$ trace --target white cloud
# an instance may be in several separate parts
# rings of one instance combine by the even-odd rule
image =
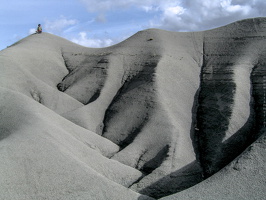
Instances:
[[[243,12],[244,14],[248,14],[252,8],[251,7],[250,5],[246,5],[232,4],[232,0],[224,0],[222,1],[221,2],[221,6],[225,11],[233,13],[236,12]]]
[[[44,26],[45,31],[52,33],[61,33],[64,29],[70,27],[68,26],[72,26],[78,23],[78,21],[74,19],[67,19],[66,17],[62,16],[60,16],[60,18],[53,21],[46,20]]]
[[[261,16],[265,16],[266,10],[266,0],[174,0],[141,0],[143,1],[135,0],[80,0],[87,8],[90,12],[101,13],[105,13],[111,10],[128,10],[129,13],[132,7],[141,9],[145,12],[153,12],[155,18],[150,20],[150,24],[145,27],[166,29],[176,31],[195,31],[204,30],[224,25],[241,19]],[[103,18],[104,22],[107,19]]]
[[[142,6],[142,9],[146,11],[147,12],[154,10],[153,9],[153,7],[151,6]]]
[[[80,45],[88,47],[92,47],[97,48],[110,46],[114,44],[113,40],[109,39],[91,39],[87,37],[87,33],[85,32],[80,32],[78,38],[73,38],[71,41]]]
[[[35,29],[36,28],[31,28],[28,33],[29,35],[35,33],[37,28]]]
[[[150,22],[150,27],[170,30],[175,31],[193,31],[206,30],[212,28],[218,27],[241,19],[261,16],[265,15],[265,10],[266,4],[264,0],[243,1],[237,0],[186,0],[181,4],[171,5],[170,3],[160,6],[162,12],[161,13],[158,21],[158,17]]]
[[[90,21],[80,23],[76,20],[67,18],[63,16],[56,20],[52,21],[46,21],[43,30],[60,35],[63,35],[72,41],[83,46],[94,47],[104,47],[112,45],[123,40],[124,36],[129,34],[128,29],[132,28],[132,24],[121,18],[119,24],[112,25],[113,19],[117,20],[116,13],[120,11],[124,14],[128,13],[133,16],[130,12],[138,10],[138,18],[131,20],[139,26],[133,30],[138,31],[140,27],[143,28],[156,28],[174,31],[196,31],[205,30],[221,26],[241,19],[266,15],[265,14],[266,0],[179,0],[126,0],[80,0],[87,8],[90,13]],[[110,31],[109,34],[103,35],[105,29],[106,30]],[[105,23],[105,27],[95,23]],[[88,37],[87,32],[91,32]],[[125,20],[130,19],[126,17],[125,16]],[[144,17],[142,21],[142,13]],[[76,38],[72,36],[76,34]]]
[[[118,9],[116,10],[122,9],[126,9],[132,7],[138,7],[148,12],[149,11],[154,10],[158,10],[158,8],[163,7],[167,5],[175,5],[179,4],[183,1],[181,0],[175,0],[177,1],[169,0],[141,0],[143,1],[137,0],[126,0],[128,1],[122,0],[80,0],[82,3],[86,5],[88,10],[91,12],[96,12],[101,13],[109,10],[113,10]]]
[[[178,15],[182,15],[185,11],[185,9],[183,7],[179,6],[175,6],[173,7],[169,7],[165,8],[164,13],[164,15],[175,15],[173,16]]]

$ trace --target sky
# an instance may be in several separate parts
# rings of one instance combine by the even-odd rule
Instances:
[[[223,26],[238,20],[256,17],[266,17],[266,0],[0,0],[0,50],[35,32],[38,24],[42,25],[43,31],[62,37],[68,40],[84,46],[97,48],[109,46],[119,43],[137,32],[145,29],[154,28],[178,32],[186,32],[207,30]]]

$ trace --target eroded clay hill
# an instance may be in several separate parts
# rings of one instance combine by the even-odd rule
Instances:
[[[40,189],[44,183],[42,195],[51,190],[39,174],[51,176],[50,180],[58,190],[53,194],[59,198],[69,199],[65,191],[51,178],[59,173],[61,168],[50,164],[57,156],[61,159],[59,166],[67,166],[68,175],[74,188],[82,184],[82,199],[88,196],[98,199],[138,199],[160,198],[186,189],[203,181],[225,167],[261,136],[265,134],[266,116],[266,18],[257,18],[237,22],[217,29],[202,32],[180,33],[151,29],[139,32],[121,43],[110,47],[97,49],[78,46],[63,39],[46,33],[29,36],[1,53],[0,61],[2,73],[0,79],[2,93],[1,98],[1,123],[0,150],[6,162],[0,169],[6,169],[10,165],[18,166],[24,163],[23,171],[29,186],[35,185],[35,191],[28,198],[40,197]],[[27,138],[25,146],[21,145],[22,152],[28,152],[20,162],[12,161],[12,150],[8,153],[8,148],[16,147],[20,138]],[[53,149],[41,154],[44,160],[40,161],[35,152],[42,151],[51,147],[43,145],[52,143]],[[14,184],[17,179],[8,175],[1,185]],[[29,192],[30,188],[13,187],[15,194]],[[68,185],[71,198],[80,193]],[[98,176],[101,181],[85,185],[92,175],[96,181]],[[33,170],[34,177],[27,177],[27,170]],[[44,167],[34,168],[36,162],[43,163]],[[104,194],[99,194],[102,184],[108,185],[103,188]],[[39,145],[30,146],[30,140]],[[16,177],[24,184],[23,178]],[[8,192],[5,192],[3,197],[8,197]],[[21,128],[26,133],[20,134]],[[53,166],[56,173],[52,174]],[[80,177],[75,181],[76,174]],[[89,193],[90,187],[95,188]],[[14,172],[19,173],[19,167]],[[1,186],[7,191],[8,187]]]

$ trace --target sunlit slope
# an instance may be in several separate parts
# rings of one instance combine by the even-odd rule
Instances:
[[[109,199],[147,198],[137,193],[143,194],[156,198],[160,198],[183,190],[182,195],[189,197],[186,189],[213,175],[231,162],[264,133],[265,121],[265,83],[266,79],[265,52],[266,18],[257,18],[240,21],[217,29],[202,32],[180,33],[154,29],[141,31],[119,44],[105,48],[86,48],[72,43],[59,37],[46,33],[32,35],[0,52],[1,120],[0,152],[3,160],[0,169],[5,178],[1,184],[6,198],[9,194],[8,185],[14,185],[12,190],[15,195],[23,194],[27,200],[47,196],[52,187],[57,198],[66,197],[70,199],[80,195],[83,200],[87,194],[92,199],[105,199],[111,189]],[[226,184],[228,175],[225,170],[215,177],[224,177],[220,184]],[[196,187],[197,191],[207,187],[205,181]],[[214,181],[213,187],[219,184],[219,179],[208,179]],[[246,178],[244,176],[233,180],[240,182]],[[219,196],[227,195],[223,190],[219,190]],[[244,188],[251,184],[242,183]]]
[[[1,160],[1,194],[0,199],[40,199],[50,197],[68,199],[84,198],[99,199],[137,199],[142,196],[126,188],[141,177],[142,173],[135,169],[108,158],[118,151],[119,147],[112,142],[90,131],[76,125],[62,117],[58,114],[83,106],[80,102],[57,90],[57,83],[67,72],[60,52],[61,48],[56,47],[62,43],[75,47],[75,45],[57,37],[47,34],[30,36],[14,46],[1,52],[1,66],[2,70],[1,77],[1,118],[0,122],[1,132],[0,150]],[[34,51],[41,45],[44,49]]]

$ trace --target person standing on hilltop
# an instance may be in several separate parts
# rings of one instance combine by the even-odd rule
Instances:
[[[42,33],[42,29],[41,24],[38,24],[38,26],[36,32],[37,33]]]

